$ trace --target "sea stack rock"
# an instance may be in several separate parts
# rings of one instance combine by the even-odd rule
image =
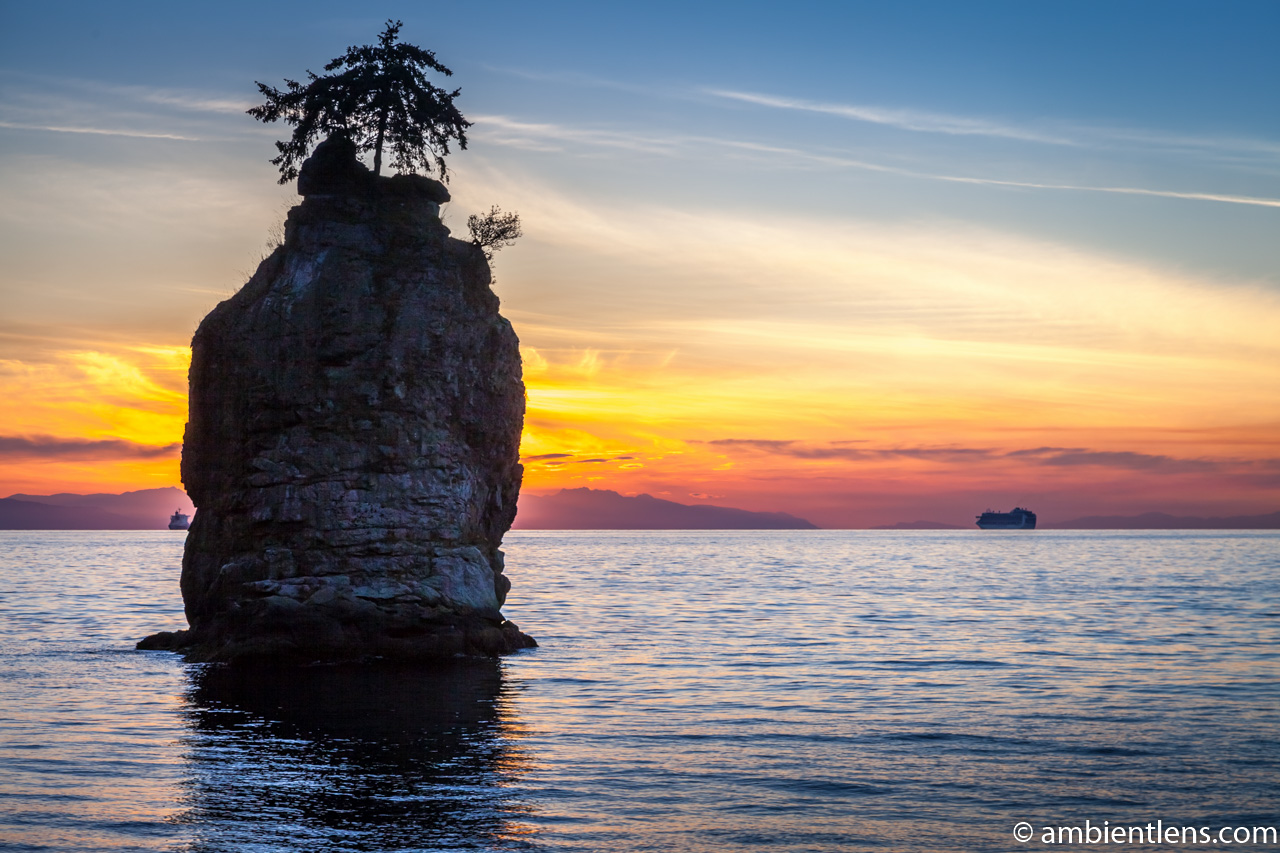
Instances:
[[[443,184],[422,176],[374,177],[358,160],[351,142],[333,138],[321,144],[302,168],[297,189],[305,199],[287,215],[284,244],[264,261],[244,288],[210,312],[193,336],[189,412],[182,459],[182,479],[198,510],[188,532],[181,584],[190,630],[146,638],[139,647],[184,649],[193,660],[343,661],[501,654],[536,644],[499,613],[508,589],[500,544],[515,515],[522,472],[517,456],[525,406],[518,341],[490,287],[490,272],[480,247],[451,237],[439,218],[439,205],[450,198]]]

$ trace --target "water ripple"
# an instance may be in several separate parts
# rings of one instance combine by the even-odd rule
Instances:
[[[506,612],[544,644],[496,664],[460,663],[434,671],[326,671],[248,674],[183,664],[170,654],[131,651],[144,633],[184,626],[176,582],[183,538],[160,532],[0,533],[0,839],[12,850],[361,851],[439,850],[652,851],[1007,850],[1015,821],[1270,825],[1280,810],[1280,534],[1250,532],[1075,533],[991,537],[975,532],[518,532],[504,546],[514,587]]]

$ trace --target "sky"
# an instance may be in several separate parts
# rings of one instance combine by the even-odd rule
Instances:
[[[285,129],[248,118],[260,81],[278,86],[377,36],[387,19],[403,19],[402,39],[432,50],[452,71],[460,108],[473,123],[468,150],[453,153],[445,224],[464,237],[466,217],[496,204],[521,214],[525,237],[496,257],[494,288],[521,341],[528,397],[525,489],[542,494],[581,486],[800,515],[823,527],[861,527],[922,519],[968,526],[979,511],[1029,505],[1046,521],[1100,514],[1234,515],[1280,510],[1280,50],[1280,4],[1268,2],[421,3],[2,3],[0,29],[0,493],[113,492],[178,484],[190,337],[206,312],[246,282],[297,196],[268,162]]]

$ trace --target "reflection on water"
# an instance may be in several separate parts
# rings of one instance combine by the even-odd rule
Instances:
[[[520,752],[510,696],[497,661],[459,662],[432,668],[313,668],[289,671],[201,666],[191,670],[185,713],[191,732],[188,752],[190,808],[178,819],[192,829],[192,850],[386,850],[450,848],[529,849],[532,845],[524,804],[512,784],[521,776],[526,760]]]

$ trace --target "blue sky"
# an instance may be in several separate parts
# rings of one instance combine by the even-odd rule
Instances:
[[[15,389],[84,375],[86,351],[126,360],[127,348],[182,348],[203,313],[243,283],[294,194],[274,182],[272,142],[286,131],[247,118],[257,79],[275,85],[376,36],[386,18],[404,19],[403,39],[430,48],[454,70],[463,112],[475,122],[470,149],[451,157],[451,226],[494,203],[521,211],[527,237],[497,258],[497,290],[524,343],[532,378],[545,384],[547,412],[526,443],[541,452],[639,453],[697,440],[837,441],[839,430],[862,430],[880,443],[978,444],[979,425],[1019,414],[1047,444],[1115,454],[1138,452],[1159,428],[1244,431],[1161,447],[1168,458],[1222,459],[1241,440],[1252,460],[1272,452],[1258,436],[1280,421],[1280,351],[1269,340],[1280,317],[1280,7],[1273,2],[943,3],[407,3],[102,3],[5,4],[0,16],[0,176],[7,202],[0,214],[0,358]],[[0,431],[170,443],[121,416],[80,421],[35,407]],[[182,371],[136,361],[131,367],[177,394]],[[673,469],[633,484],[656,492],[695,475]],[[1033,362],[1040,384],[989,390]],[[590,415],[564,401],[594,396],[615,409]],[[1070,445],[1046,436],[1067,420],[1074,424]],[[646,394],[665,403],[638,411],[628,401]],[[1271,501],[1269,479],[1250,505]],[[824,411],[824,398],[860,407]],[[1196,355],[1210,368],[1168,362]]]
[[[404,38],[433,48],[455,70],[468,114],[503,118],[506,139],[561,146],[575,158],[524,157],[530,168],[609,194],[620,192],[749,204],[753,189],[767,194],[770,204],[877,217],[956,216],[1217,269],[1273,278],[1276,254],[1259,250],[1272,218],[1138,198],[1096,198],[1087,190],[1039,189],[1020,185],[1099,187],[1235,197],[1279,197],[1279,8],[1273,3],[877,3],[727,4],[387,3],[374,14],[354,17],[350,3],[7,4],[0,44],[7,124],[81,127],[197,136],[205,143],[134,155],[246,157],[266,131],[238,114],[190,108],[253,101],[253,80],[272,82],[320,65],[349,44],[371,40],[385,17],[405,19]],[[102,149],[86,152],[84,140],[7,132],[6,150],[63,153],[74,159],[111,156]],[[725,143],[782,150],[774,154],[724,150]],[[950,185],[942,177],[1012,184]],[[628,170],[616,162],[625,153],[634,157]]]

